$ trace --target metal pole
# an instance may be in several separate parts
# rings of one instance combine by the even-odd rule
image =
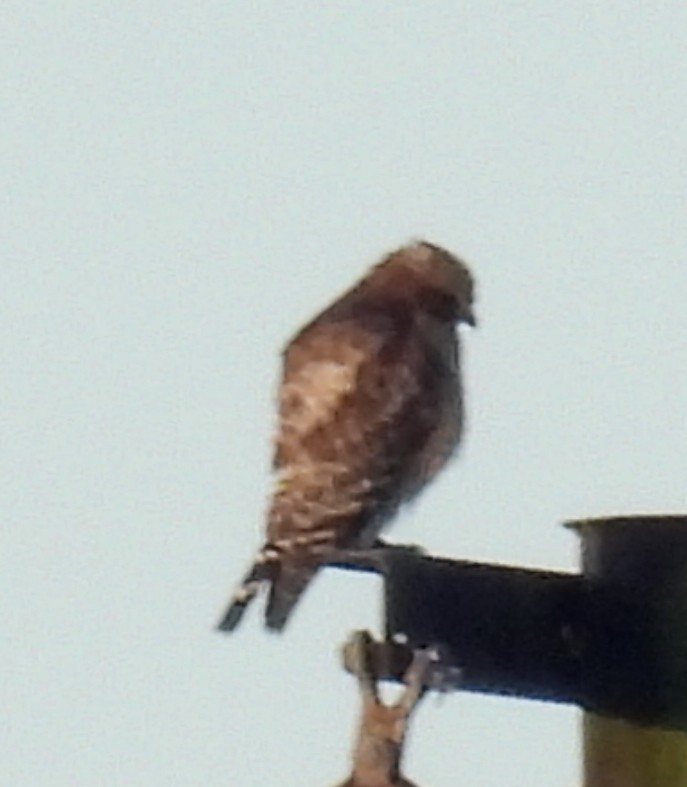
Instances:
[[[643,665],[633,689],[637,706],[642,707],[645,698],[654,698],[646,704],[654,706],[658,697],[660,714],[653,712],[651,722],[626,721],[585,711],[583,718],[584,787],[687,787],[687,737],[684,721],[687,716],[687,516],[636,516],[587,520],[570,523],[582,539],[583,574],[594,584],[621,592],[633,601],[638,637],[637,663]],[[609,664],[618,656],[609,652]]]

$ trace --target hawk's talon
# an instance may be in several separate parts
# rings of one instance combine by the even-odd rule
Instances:
[[[373,573],[384,573],[390,560],[393,560],[397,556],[422,557],[428,553],[421,546],[412,544],[391,543],[378,539],[368,548],[357,548],[335,549],[324,562],[326,566],[348,570],[352,570]]]
[[[331,554],[323,563],[327,566],[347,570],[351,570],[381,574],[384,570],[383,553],[379,550],[373,548],[369,549],[336,549]]]
[[[409,544],[394,542],[388,542],[378,538],[374,543],[372,548],[385,551],[386,553],[397,554],[406,554],[412,557],[421,557],[428,554],[425,548],[418,544]]]

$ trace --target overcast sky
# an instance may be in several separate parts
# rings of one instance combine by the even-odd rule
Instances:
[[[477,278],[479,330],[464,334],[469,424],[462,455],[400,521],[392,534],[442,555],[558,569],[575,569],[578,545],[559,523],[568,518],[623,512],[687,510],[687,309],[687,79],[685,75],[687,8],[684,3],[306,2],[20,2],[5,0],[0,9],[2,297],[0,663],[0,782],[13,787],[306,787],[325,787],[346,776],[357,705],[354,682],[339,669],[336,650],[352,628],[379,630],[381,611],[375,578],[330,572],[318,578],[282,639],[263,632],[256,609],[233,638],[212,629],[259,539],[265,512],[278,352],[290,334],[390,248],[422,236],[467,258]],[[539,703],[458,694],[425,703],[415,719],[405,769],[422,787],[573,787],[579,780],[578,711]]]

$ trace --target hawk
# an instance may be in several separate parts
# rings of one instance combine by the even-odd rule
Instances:
[[[268,629],[281,631],[302,592],[322,565],[335,561],[338,551],[370,549],[400,505],[414,497],[442,468],[458,446],[464,424],[457,324],[473,324],[473,279],[465,264],[446,250],[426,242],[417,242],[390,253],[352,288],[298,332],[284,350],[282,378],[278,393],[278,424],[273,464],[276,480],[267,518],[265,542],[244,578],[218,628],[231,632],[262,585],[268,586],[265,620]]]

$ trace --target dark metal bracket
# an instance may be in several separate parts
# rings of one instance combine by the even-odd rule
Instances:
[[[687,516],[643,516],[584,521],[570,524],[582,539],[583,571],[581,575],[451,560],[426,556],[410,550],[388,548],[376,559],[384,581],[387,644],[380,645],[376,655],[378,674],[400,680],[414,648],[436,646],[448,668],[460,669],[462,689],[579,705],[586,710],[631,720],[636,723],[687,730]]]

